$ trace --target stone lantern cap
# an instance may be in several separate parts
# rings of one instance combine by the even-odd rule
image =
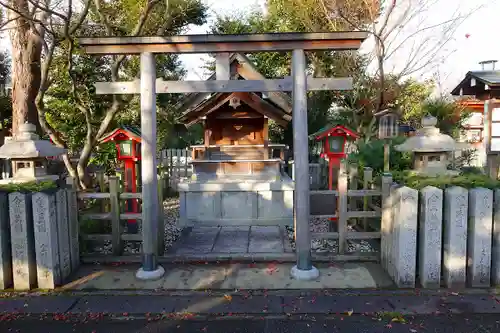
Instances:
[[[430,153],[435,152],[450,152],[465,149],[466,145],[456,142],[451,136],[440,133],[440,129],[436,127],[437,123],[437,118],[430,116],[425,116],[421,122],[422,128],[418,130],[416,134],[408,139],[402,144],[395,146],[395,150],[403,152],[426,152]]]
[[[36,128],[33,124],[25,123],[19,127],[19,133],[16,137],[5,142],[3,146],[0,147],[0,158],[17,159],[29,159],[60,156],[66,153],[66,149],[55,146],[49,140],[40,140],[40,137],[36,133]]]

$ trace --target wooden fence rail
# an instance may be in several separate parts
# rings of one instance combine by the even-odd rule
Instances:
[[[313,215],[313,217],[328,218],[336,218],[338,223],[338,230],[334,232],[330,232],[312,233],[312,238],[320,240],[331,239],[338,240],[338,254],[342,255],[346,253],[346,248],[347,240],[380,240],[381,236],[380,227],[371,229],[377,229],[374,231],[368,231],[371,226],[368,222],[369,218],[382,218],[382,209],[372,203],[372,197],[380,197],[383,202],[385,194],[379,189],[373,189],[372,168],[364,168],[363,180],[358,179],[358,173],[356,165],[350,166],[348,173],[345,163],[342,163],[339,173],[337,190],[314,190],[310,191],[310,195],[334,195],[337,199],[337,213],[328,215]],[[354,225],[358,231],[348,231],[348,219],[355,219]],[[357,188],[361,183],[362,189]],[[362,210],[357,210],[361,207]]]
[[[78,193],[78,199],[83,200],[90,200],[94,199],[101,200],[109,200],[109,204],[110,210],[107,212],[93,213],[84,213],[80,215],[80,221],[88,220],[111,221],[111,234],[85,234],[81,233],[81,239],[85,241],[111,241],[113,255],[121,255],[123,252],[123,241],[142,241],[142,234],[130,234],[124,233],[122,220],[142,220],[142,213],[129,213],[121,211],[121,201],[126,200],[142,200],[142,193],[134,193],[120,192],[120,185],[118,177],[109,177],[109,192],[96,193],[84,192]],[[163,222],[163,199],[161,191],[159,191],[160,214],[159,218],[158,251],[159,255],[163,253],[163,235],[164,231]]]

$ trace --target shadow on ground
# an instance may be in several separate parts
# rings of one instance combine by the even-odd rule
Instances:
[[[166,271],[165,277],[155,281],[140,281],[135,278],[135,273],[139,265],[94,265],[82,266],[69,283],[61,288],[65,290],[141,290],[227,290],[242,289],[246,290],[257,289],[275,290],[292,289],[344,289],[385,288],[392,287],[393,283],[378,263],[351,263],[319,264],[320,276],[317,280],[309,281],[299,281],[292,278],[290,273],[293,263],[229,263],[213,264],[203,262],[196,264],[169,264],[163,265]]]

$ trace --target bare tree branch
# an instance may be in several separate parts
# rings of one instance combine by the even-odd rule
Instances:
[[[18,20],[19,18],[23,18],[34,28],[35,28],[34,23],[38,24],[42,27],[48,32],[53,34],[53,31],[46,26],[44,22],[41,21],[34,16],[32,16],[29,14],[23,12],[8,4],[4,1],[0,1],[0,6],[2,6],[8,10],[18,15],[18,17],[14,18],[16,19],[12,18],[12,21]]]
[[[70,18],[60,13],[50,9],[48,6],[44,6],[40,5],[40,1],[28,0],[27,0],[34,8],[40,10],[49,14],[52,15],[56,16],[60,18],[64,21],[68,21],[69,19]]]

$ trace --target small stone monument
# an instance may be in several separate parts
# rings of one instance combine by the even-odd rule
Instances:
[[[45,140],[41,140],[39,136],[35,133],[36,127],[32,124],[26,123],[20,126],[20,132],[16,137],[6,140],[4,145],[0,147],[0,158],[11,159],[13,178],[0,180],[0,184],[13,183],[23,183],[37,181],[43,181],[58,180],[59,176],[55,175],[49,175],[47,172],[47,157],[55,157],[66,153],[66,149],[61,148],[54,145],[49,141]]]
[[[446,174],[450,175],[457,174],[459,171],[447,170],[447,166],[449,162],[449,156],[455,151],[465,149],[464,145],[455,141],[451,136],[440,133],[440,129],[436,127],[437,123],[437,118],[430,116],[426,116],[421,120],[422,127],[415,135],[409,138],[402,144],[394,147],[396,150],[402,152],[413,152],[413,167],[416,172],[428,175],[441,175]]]

